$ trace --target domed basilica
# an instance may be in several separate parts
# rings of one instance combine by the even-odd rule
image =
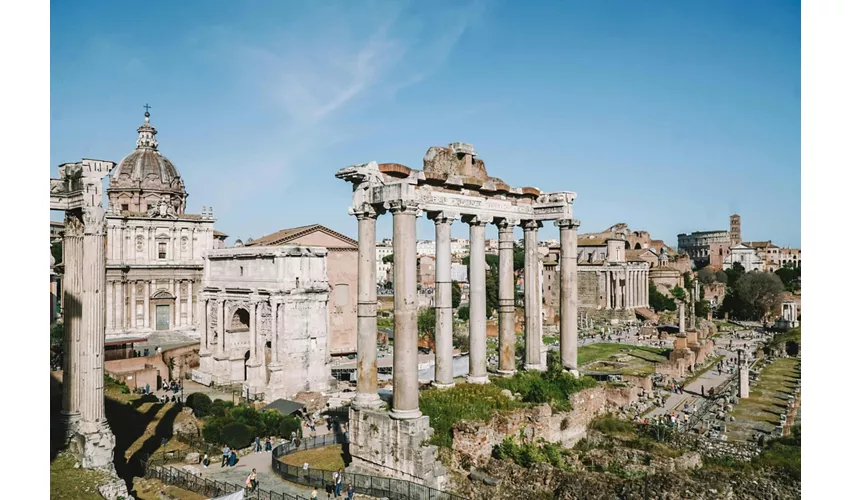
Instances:
[[[157,131],[150,123],[150,114],[146,111],[144,124],[139,127],[136,148],[118,163],[109,175],[107,226],[107,305],[106,331],[107,341],[148,336],[154,332],[182,332],[196,337],[199,319],[198,300],[203,274],[203,256],[206,251],[223,244],[223,234],[214,232],[212,210],[203,209],[201,215],[185,213],[188,194],[176,166],[158,150]]]

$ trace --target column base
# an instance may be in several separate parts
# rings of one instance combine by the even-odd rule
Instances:
[[[579,370],[572,368],[574,369],[569,369],[565,368],[564,370],[563,368],[563,373],[569,373],[573,375],[578,378],[579,376],[580,378],[580,374]]]
[[[526,364],[523,368],[527,371],[546,371],[547,367],[545,365],[541,364]]]
[[[356,409],[369,409],[376,410],[385,408],[386,404],[382,401],[377,393],[357,393],[351,403],[351,406]]]
[[[79,460],[83,468],[90,469],[102,468],[113,469],[113,453],[115,445],[115,438],[106,422],[89,422],[81,421],[69,443],[69,449]]]
[[[64,435],[66,441],[71,439],[75,434],[81,418],[80,412],[67,412],[63,411],[60,415],[61,422],[64,428]]]
[[[432,381],[432,387],[443,390],[445,389],[449,389],[455,387],[456,384],[454,382],[448,383],[442,383],[434,381],[433,383]]]
[[[499,369],[498,371],[497,369],[497,373],[504,376],[513,376],[516,372],[516,370],[503,370]]]
[[[474,384],[486,384],[490,382],[489,379],[488,375],[478,376],[471,376],[471,375],[467,377],[467,383]]]
[[[409,420],[419,418],[423,416],[421,411],[418,408],[414,410],[405,410],[393,409],[389,412],[389,416],[393,419],[398,420]]]

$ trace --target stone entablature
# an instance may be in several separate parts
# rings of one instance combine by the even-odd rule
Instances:
[[[377,352],[375,236],[376,218],[389,211],[393,219],[393,276],[394,300],[393,405],[389,417],[396,420],[415,421],[407,425],[420,429],[428,427],[427,417],[423,417],[418,403],[417,328],[416,217],[426,215],[435,222],[435,307],[437,316],[435,338],[435,387],[454,386],[452,347],[451,266],[452,253],[451,224],[458,220],[469,226],[469,377],[469,383],[489,383],[486,348],[485,228],[490,223],[499,227],[499,373],[509,375],[515,372],[515,304],[513,277],[514,230],[522,225],[525,244],[529,249],[538,247],[538,230],[544,221],[555,220],[560,232],[562,262],[565,268],[559,283],[561,311],[561,360],[565,369],[577,372],[577,230],[581,222],[572,218],[573,192],[541,193],[539,189],[510,187],[500,179],[488,176],[482,160],[476,158],[472,145],[456,142],[446,147],[430,147],[423,160],[424,170],[418,171],[399,164],[370,162],[341,169],[335,176],[353,184],[353,203],[348,212],[358,218],[358,355],[357,394],[352,404],[356,410],[374,409],[382,404],[377,394]],[[524,300],[526,351],[524,369],[546,370],[546,348],[542,341],[541,266],[537,252],[525,252]],[[415,452],[413,443],[398,435],[395,424],[379,435],[388,442],[380,448],[391,457],[380,457],[391,464],[403,463]],[[425,470],[393,465],[376,465],[374,456],[355,456],[356,448],[352,452],[354,463],[370,464],[385,473],[407,478],[412,469],[415,481],[440,482]],[[357,429],[352,426],[352,443],[364,440]]]
[[[328,312],[327,249],[320,247],[286,246],[246,247],[211,250],[205,258],[205,286],[201,295],[201,364],[196,379],[221,384],[244,383],[252,394],[263,394],[265,399],[292,398],[299,391],[321,392],[328,389],[331,374],[328,341]]]

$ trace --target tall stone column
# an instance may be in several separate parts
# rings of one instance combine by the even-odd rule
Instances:
[[[604,277],[605,293],[605,309],[612,309],[612,302],[611,279],[611,275],[609,271],[605,270],[602,273]]]
[[[695,280],[694,283],[691,290],[690,289],[691,297],[690,312],[689,325],[691,330],[696,330],[696,319],[695,306],[698,299],[697,292],[697,286]]]
[[[264,368],[264,355],[261,354],[260,343],[260,302],[264,299],[258,295],[252,295],[250,299],[251,303],[249,308],[251,320],[249,324],[250,336],[249,344],[250,350],[250,356],[247,363],[248,373],[248,384],[253,394],[265,392],[266,376]]]
[[[435,223],[436,267],[436,301],[436,330],[435,377],[434,386],[440,388],[454,387],[453,360],[453,342],[452,333],[453,327],[452,298],[451,263],[451,225],[456,216],[440,212],[433,217]]]
[[[83,223],[79,211],[66,211],[65,216],[65,229],[63,239],[63,261],[65,265],[65,272],[63,277],[64,297],[64,321],[65,327],[63,377],[63,402],[62,417],[68,434],[73,435],[80,420],[80,401],[82,386],[81,367],[84,354],[81,343],[83,330],[82,305],[83,297]]]
[[[208,354],[210,349],[210,342],[207,317],[208,313],[208,299],[202,296],[199,297],[201,308],[201,314],[199,320],[199,330],[202,348],[201,350],[201,354]]]
[[[578,347],[578,285],[577,262],[577,230],[581,222],[574,219],[560,219],[556,223],[560,230],[560,240],[561,244],[560,257],[561,266],[560,285],[560,352],[563,369],[577,375],[578,371],[577,355]]]
[[[622,309],[622,299],[621,286],[620,275],[619,271],[613,271],[612,276],[614,287],[614,308],[617,310]]]
[[[217,324],[218,335],[216,352],[221,356],[224,354],[225,334],[226,329],[225,326],[225,302],[224,298],[219,296],[218,301],[218,309],[217,313],[218,317]]]
[[[129,328],[133,329],[137,328],[137,301],[136,292],[137,294],[138,281],[129,281],[128,284],[130,288],[129,320]]]
[[[172,327],[178,327],[182,325],[182,293],[181,295],[182,280],[177,280],[174,284],[175,306],[175,310],[174,315],[175,319]]]
[[[280,325],[279,318],[280,308],[281,304],[276,296],[271,299],[271,364],[279,364],[278,341]]]
[[[685,325],[685,303],[680,301],[679,304],[679,334],[685,334],[686,330]]]
[[[486,307],[485,266],[485,233],[486,225],[489,221],[477,216],[467,221],[470,229],[470,247],[469,280],[470,288],[469,311],[469,375],[467,379],[469,383],[485,383],[489,382],[487,371],[486,338],[486,322],[487,318]]]
[[[514,373],[516,368],[515,355],[515,301],[514,276],[514,229],[519,221],[508,219],[501,219],[499,223],[499,351],[499,359],[498,372],[505,375],[510,375]]]
[[[394,318],[393,391],[393,407],[389,415],[396,419],[412,419],[420,417],[418,394],[418,340],[416,250],[416,218],[419,208],[417,204],[403,200],[389,202],[389,209],[393,216],[394,293]]]
[[[738,349],[738,366],[739,398],[749,398],[749,368],[745,356],[745,351],[742,349]]]
[[[541,309],[541,292],[538,271],[538,229],[541,224],[535,220],[523,221],[525,255],[524,270],[524,281],[525,347],[525,370],[545,370],[545,366],[541,361],[542,339],[540,333],[541,331],[539,321]]]
[[[80,396],[80,420],[75,444],[81,448],[82,465],[86,468],[111,467],[115,439],[105,418],[104,393],[104,348],[106,307],[106,259],[105,236],[105,210],[99,206],[83,208],[82,217],[84,226],[82,261],[82,319],[80,373],[82,380]]]
[[[358,221],[358,281],[357,370],[357,391],[352,404],[355,408],[376,408],[382,404],[377,392],[377,294],[376,271],[376,222],[378,214],[370,204],[364,204],[355,214]]]

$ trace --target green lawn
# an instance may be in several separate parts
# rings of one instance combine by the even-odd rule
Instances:
[[[761,430],[769,433],[780,422],[779,417],[783,410],[788,396],[793,394],[796,381],[799,377],[799,360],[792,358],[780,358],[762,370],[759,380],[752,384],[748,398],[740,400],[731,413],[736,420],[727,424],[730,439],[745,440],[754,432]]]
[[[325,470],[335,470],[345,467],[341,445],[335,445],[326,447],[318,448],[297,452],[280,458],[281,461],[286,464],[300,467],[305,463],[309,464],[310,468]]]
[[[74,467],[76,459],[70,455],[60,453],[50,464],[50,499],[55,500],[102,500],[102,496],[97,491],[98,486],[106,482],[108,476],[103,472]]]
[[[593,372],[632,375],[648,375],[655,372],[655,364],[666,361],[669,350],[666,349],[613,343],[599,343],[579,347],[578,354],[579,365],[588,369]],[[621,356],[625,357],[624,366],[612,366],[598,363],[591,366],[587,366],[599,361],[608,361]]]

